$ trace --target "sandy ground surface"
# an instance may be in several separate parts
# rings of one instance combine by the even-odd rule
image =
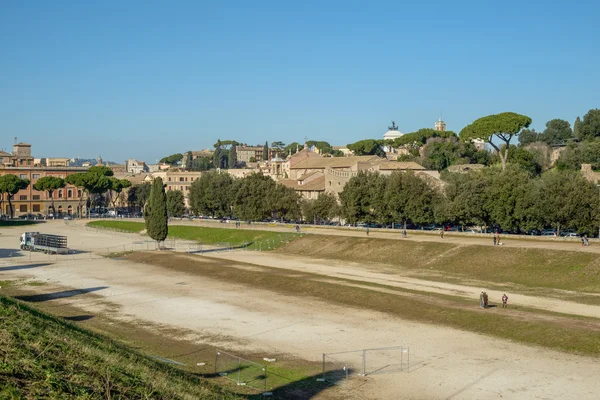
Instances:
[[[210,257],[255,264],[277,268],[314,273],[327,276],[352,280],[359,282],[370,282],[408,289],[452,295],[456,295],[471,299],[477,305],[480,292],[485,290],[493,303],[501,303],[503,292],[482,288],[393,275],[371,270],[363,264],[357,264],[346,262],[313,259],[307,260],[296,256],[259,252],[221,252],[212,254]],[[509,293],[510,304],[516,304],[561,313],[600,318],[600,306],[588,305],[544,297],[538,297]]]
[[[289,354],[316,361],[320,360],[323,353],[399,345],[410,346],[412,361],[411,373],[399,372],[371,375],[359,385],[352,385],[344,397],[366,399],[598,399],[600,392],[600,361],[543,349],[529,347],[454,329],[409,322],[380,313],[335,306],[320,301],[281,295],[167,270],[155,266],[108,259],[63,259],[47,262],[44,254],[34,254],[30,262],[18,256],[18,235],[24,228],[0,230],[0,280],[15,278],[33,278],[47,283],[37,288],[42,293],[56,293],[54,302],[72,304],[90,313],[112,312],[111,317],[124,320],[144,321],[189,331],[187,339],[200,341],[207,340],[233,351],[238,350],[263,352],[267,358]],[[85,249],[118,246],[137,240],[135,236],[88,230],[59,223],[48,223],[37,230],[68,235],[71,248]],[[270,265],[283,262],[281,256],[250,253],[227,253],[234,263],[240,260]],[[323,263],[295,261],[290,258],[284,262],[304,268],[323,268]],[[459,290],[467,292],[475,288],[456,287],[430,282],[430,290]],[[61,298],[63,291],[70,288],[87,289],[92,293]],[[336,273],[357,274],[357,267],[335,264]],[[365,271],[360,280],[381,279],[373,271]],[[424,282],[403,281],[399,278],[398,285],[415,285],[423,290]],[[557,306],[540,299],[526,299],[538,303],[541,308]],[[357,365],[356,356],[338,356],[342,360]]]

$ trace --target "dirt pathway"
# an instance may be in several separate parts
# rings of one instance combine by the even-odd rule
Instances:
[[[312,259],[308,260],[304,257],[285,255],[274,253],[246,252],[224,252],[211,254],[211,257],[249,263],[271,267],[319,274],[326,276],[354,280],[358,282],[367,282],[408,289],[452,295],[472,299],[474,304],[478,304],[480,291],[484,290],[489,294],[492,303],[501,304],[501,298],[504,292],[477,287],[425,280],[369,270],[368,266],[336,261]],[[510,304],[517,304],[528,307],[567,314],[598,318],[600,318],[600,306],[588,305],[544,297],[537,297],[519,294],[508,293]]]

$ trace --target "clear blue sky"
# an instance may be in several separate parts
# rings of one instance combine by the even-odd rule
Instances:
[[[11,149],[14,137],[32,144],[35,156],[96,157],[118,161],[131,157],[151,162],[167,154],[211,146],[219,138],[251,143],[302,141],[305,136],[340,146],[364,138],[380,138],[393,119],[405,133],[424,127],[432,127],[441,112],[450,129],[457,131],[478,117],[508,110],[529,115],[538,131],[551,118],[573,119],[600,105],[598,2],[501,1],[415,2],[387,1],[107,1],[4,1],[0,5],[0,148]]]

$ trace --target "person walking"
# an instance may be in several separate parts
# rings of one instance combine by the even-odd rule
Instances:
[[[495,247],[497,243],[497,239],[495,233],[493,236],[493,244]]]
[[[480,307],[483,308],[484,308],[484,299],[483,301],[484,292],[482,291],[480,295],[480,299],[479,297],[480,303]]]
[[[402,233],[402,237],[405,238],[407,237],[407,233],[406,230],[403,230]]]
[[[443,240],[444,236],[445,227],[442,227],[442,229],[440,233],[440,238],[442,238]]]
[[[508,298],[506,294],[503,294],[502,299],[502,308],[507,308],[507,302]]]
[[[366,235],[369,236],[369,228],[367,225],[366,230]]]
[[[487,308],[488,306],[488,296],[486,292],[483,292],[483,298],[484,308]]]

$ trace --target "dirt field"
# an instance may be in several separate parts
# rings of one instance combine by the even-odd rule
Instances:
[[[88,314],[128,322],[134,321],[173,330],[180,339],[215,345],[232,351],[259,353],[282,360],[292,357],[319,362],[323,353],[399,345],[410,346],[414,364],[411,372],[374,375],[356,381],[349,391],[335,387],[321,393],[314,398],[337,396],[360,399],[556,399],[596,399],[600,390],[597,379],[600,369],[599,360],[518,344],[454,329],[406,321],[383,313],[334,305],[319,300],[285,295],[197,275],[192,270],[181,272],[155,265],[103,258],[54,259],[42,254],[24,255],[18,251],[18,234],[25,229],[21,227],[0,230],[0,280],[19,278],[34,279],[45,283],[32,289],[41,294],[52,295],[28,300],[75,307]],[[384,282],[388,285],[447,294],[470,296],[479,292],[479,288],[388,275],[347,263],[332,263],[273,254],[272,253],[213,253],[210,258],[194,256],[224,268],[231,267],[247,268],[241,262],[320,274],[327,278],[343,277],[360,282]],[[36,230],[68,235],[70,247],[80,250],[114,248],[139,240],[138,236],[91,230],[76,225],[68,226],[60,221],[40,225]],[[577,305],[559,300],[513,295],[511,302],[563,313],[599,317],[599,307]],[[65,292],[70,289],[84,289],[79,293]],[[490,290],[492,298],[500,295]]]

